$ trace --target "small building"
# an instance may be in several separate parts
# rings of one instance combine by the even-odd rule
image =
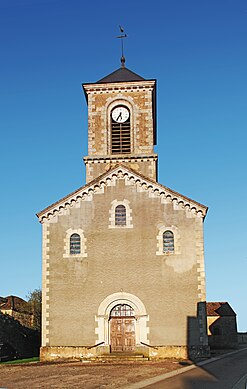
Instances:
[[[17,320],[23,325],[27,327],[31,327],[33,322],[33,315],[30,308],[29,304],[24,300],[21,298],[16,296],[10,295],[11,296],[4,297],[0,297],[0,312],[4,314],[7,314]]]
[[[236,314],[229,304],[228,302],[207,302],[206,306],[207,308],[207,324],[208,332],[209,344],[211,348],[236,348],[238,344],[238,339],[236,318]]]

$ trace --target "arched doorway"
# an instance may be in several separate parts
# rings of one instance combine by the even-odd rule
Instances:
[[[110,327],[110,340],[111,352],[132,352],[135,350],[136,340],[136,322],[134,309],[130,305],[126,304],[119,304],[112,308],[110,315],[109,321]]]
[[[133,320],[134,324],[135,336],[135,353],[138,347],[142,347],[142,343],[149,343],[148,337],[149,331],[148,323],[149,319],[145,306],[141,300],[136,296],[132,294],[125,292],[118,292],[107,296],[105,298],[99,305],[97,314],[95,317],[96,324],[95,333],[98,335],[95,344],[101,344],[103,349],[103,353],[105,354],[107,347],[110,353],[111,349],[111,337],[111,321],[114,317],[121,318],[120,316],[114,316],[111,314],[116,306],[122,305],[126,305],[132,309],[131,317],[124,316],[125,319]],[[116,312],[121,313],[121,308],[120,311],[116,309]],[[125,309],[126,313],[128,313],[128,309]],[[131,330],[126,332],[132,332]]]

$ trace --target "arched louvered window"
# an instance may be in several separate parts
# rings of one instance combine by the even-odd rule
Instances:
[[[174,236],[172,231],[171,231],[168,230],[163,233],[163,252],[166,253],[173,253],[174,251]]]
[[[126,209],[124,205],[117,205],[115,209],[115,225],[120,226],[126,226]]]
[[[70,254],[80,254],[81,252],[81,239],[79,234],[75,233],[73,233],[70,237]]]
[[[130,119],[130,113],[127,107],[123,106],[117,106],[112,110],[111,115],[111,154],[125,154],[131,152],[131,142]]]

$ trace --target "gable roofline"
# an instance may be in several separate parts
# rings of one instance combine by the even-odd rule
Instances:
[[[184,207],[200,215],[204,219],[207,213],[208,207],[185,196],[167,187],[162,185],[157,182],[130,168],[125,166],[123,163],[118,163],[107,171],[87,184],[81,187],[54,203],[47,207],[43,210],[36,214],[40,222],[44,222],[44,219],[48,219],[58,213],[62,209],[72,205],[77,201],[100,191],[101,187],[107,186],[107,180],[111,179],[114,175],[119,178],[123,178],[128,176],[129,180],[132,179],[137,183],[147,190],[163,197],[163,198],[167,198],[174,202],[179,206]]]

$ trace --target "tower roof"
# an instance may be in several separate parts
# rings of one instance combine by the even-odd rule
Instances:
[[[120,68],[101,79],[96,82],[99,83],[103,83],[120,82],[137,81],[141,81],[145,80],[144,78],[125,67],[122,67]]]

